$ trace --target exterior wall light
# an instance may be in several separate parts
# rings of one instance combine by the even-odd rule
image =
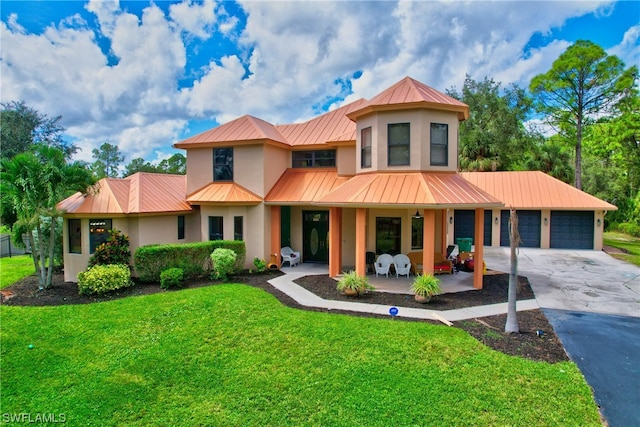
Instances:
[[[597,219],[597,226],[600,227],[601,225],[601,219]]]
[[[449,219],[449,223],[452,224],[453,224],[453,219],[452,215]]]
[[[497,217],[495,217],[494,221],[495,225],[498,225],[499,221],[499,218]]]
[[[547,226],[548,224],[548,219],[546,218],[544,218],[544,225]]]

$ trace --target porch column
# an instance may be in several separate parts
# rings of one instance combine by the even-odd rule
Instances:
[[[435,210],[424,210],[423,213],[424,218],[423,229],[423,274],[433,274],[434,272],[435,234]]]
[[[484,263],[483,256],[484,232],[484,208],[477,208],[475,211],[475,235],[474,239],[475,243],[474,264],[474,288],[479,289],[483,289],[483,267]]]
[[[334,277],[341,273],[342,266],[341,262],[342,260],[342,244],[341,246],[342,238],[342,208],[336,207],[331,207],[329,210],[329,276]]]
[[[275,255],[276,263],[280,269],[281,265],[281,257],[280,253],[281,245],[281,210],[280,206],[271,206],[271,223],[270,227],[271,231],[271,237],[270,254],[269,258],[273,255]],[[270,264],[270,259],[266,261]]]
[[[356,274],[362,277],[366,277],[366,208],[356,208],[356,220],[355,247],[356,255],[355,253]]]
[[[446,259],[447,239],[447,233],[448,229],[447,226],[448,222],[447,211],[446,209],[442,209],[441,212],[441,243],[440,252]]]

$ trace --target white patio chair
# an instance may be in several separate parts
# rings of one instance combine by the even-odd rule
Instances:
[[[408,256],[403,254],[396,254],[393,259],[393,263],[395,267],[396,275],[398,277],[401,275],[405,275],[409,278],[411,267],[411,262]]]
[[[376,276],[383,273],[387,278],[389,272],[390,266],[393,262],[393,257],[388,254],[381,254],[377,259],[374,265],[375,266]]]
[[[293,251],[290,247],[283,247],[282,249],[281,247],[282,264],[284,265],[285,261],[289,263],[290,267],[294,267],[296,265],[300,263],[300,252]]]

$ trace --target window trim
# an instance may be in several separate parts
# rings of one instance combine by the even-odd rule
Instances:
[[[69,254],[82,254],[82,220],[78,218],[68,218],[67,222],[68,242],[67,240],[68,247],[67,249]],[[80,246],[74,246],[71,241],[75,239],[79,240],[76,243]],[[77,227],[72,227],[71,222],[77,222]],[[77,229],[77,232],[71,230]]]
[[[411,129],[410,122],[405,122],[401,123],[387,123],[387,166],[406,166],[410,165],[411,155],[410,149],[411,137]],[[392,144],[390,136],[392,127],[401,126],[407,125],[408,134],[406,144],[405,142]],[[392,149],[401,149],[406,146],[407,153],[406,162],[398,163],[392,163]]]

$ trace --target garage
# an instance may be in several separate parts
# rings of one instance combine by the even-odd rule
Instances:
[[[456,210],[454,213],[454,243],[457,238],[475,238],[475,210]],[[493,213],[489,210],[485,210],[484,215],[484,240],[483,245],[487,246],[491,246],[492,224],[491,218]]]
[[[594,211],[551,211],[550,220],[550,247],[564,249],[593,249],[594,245]]]
[[[518,222],[518,229],[521,241],[520,246],[525,247],[540,248],[541,244],[541,211],[537,210],[517,210]],[[508,210],[501,210],[500,246],[510,246],[509,229],[508,230],[510,211]]]

